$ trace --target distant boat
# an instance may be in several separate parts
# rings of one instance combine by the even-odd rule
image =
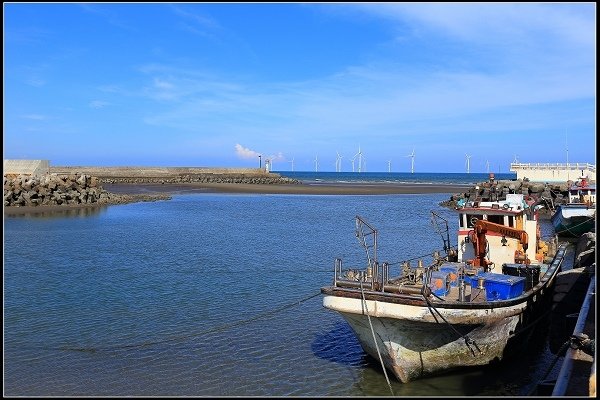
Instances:
[[[589,184],[585,178],[581,178],[578,182],[570,186],[568,197],[568,203],[559,205],[551,217],[551,221],[554,227],[555,232],[558,236],[569,237],[578,237],[587,232],[593,231],[595,227],[596,211],[596,184]]]
[[[527,345],[533,330],[551,305],[554,282],[564,259],[566,246],[541,242],[536,205],[526,203],[523,194],[508,194],[506,199],[492,202],[469,202],[461,204],[458,209],[459,226],[457,248],[450,245],[447,220],[432,212],[432,221],[438,229],[445,222],[445,230],[437,229],[444,241],[444,258],[437,251],[431,254],[432,262],[425,266],[421,260],[413,267],[408,261],[398,265],[399,275],[391,275],[392,265],[377,260],[377,231],[360,217],[356,217],[356,236],[367,253],[366,267],[344,268],[341,259],[335,259],[333,285],[321,288],[324,307],[340,313],[354,331],[364,351],[379,361],[402,383],[460,368],[485,365],[512,355],[518,356]]]

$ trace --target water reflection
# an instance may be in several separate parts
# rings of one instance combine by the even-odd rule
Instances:
[[[364,352],[353,331],[347,323],[345,321],[337,323],[333,329],[322,334],[317,334],[311,346],[314,355],[320,358],[347,366],[353,367],[364,366],[368,363],[367,360],[368,355]]]
[[[96,206],[74,207],[65,206],[64,208],[56,207],[47,208],[43,206],[35,207],[29,207],[21,209],[13,207],[8,212],[5,206],[4,211],[4,217],[23,218],[83,218],[100,215],[105,212],[108,206],[104,205],[102,206]]]

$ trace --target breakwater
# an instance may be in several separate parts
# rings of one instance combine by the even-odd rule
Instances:
[[[129,203],[139,201],[169,200],[171,196],[164,193],[138,194],[113,193],[103,189],[102,184],[161,184],[170,185],[191,183],[200,184],[255,184],[259,185],[274,184],[301,184],[298,180],[284,177],[258,169],[193,168],[157,168],[135,167],[51,167],[49,173],[40,176],[24,175],[4,175],[4,206],[8,207],[101,205]]]
[[[62,206],[97,205],[120,204],[138,201],[145,201],[166,200],[172,198],[165,194],[140,195],[118,194],[109,192],[102,188],[100,180],[96,177],[80,173],[73,173],[66,175],[52,173],[41,176],[28,176],[24,175],[10,176],[3,176],[4,207],[20,207],[53,206],[57,205]]]
[[[488,181],[479,183],[473,186],[466,192],[454,194],[447,200],[440,203],[443,207],[455,208],[460,200],[469,201],[495,201],[505,199],[507,194],[522,194],[529,197],[532,203],[544,205],[545,206],[538,211],[542,214],[548,214],[560,204],[564,204],[568,202],[568,190],[569,186],[567,182],[561,183],[547,183],[533,182],[526,180],[497,180],[491,179]]]
[[[58,174],[71,174],[75,172],[85,173],[97,177],[103,184],[170,184],[193,183],[225,183],[248,184],[300,184],[298,180],[281,176],[280,174],[268,172],[261,169],[249,168],[204,168],[182,167],[50,167],[50,172]]]

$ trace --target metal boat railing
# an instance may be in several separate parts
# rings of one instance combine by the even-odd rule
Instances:
[[[351,278],[343,278],[343,266],[342,259],[336,258],[334,264],[334,280],[333,287],[358,288],[365,287],[370,290],[385,293],[397,293],[418,294],[422,293],[423,287],[427,287],[430,275],[428,272],[437,264],[433,264],[426,267],[421,267],[423,274],[422,282],[411,284],[391,284],[389,276],[391,266],[388,262],[381,263],[375,262],[365,270],[360,270],[352,269],[345,272],[352,271],[350,274]]]
[[[572,373],[577,352],[582,350],[576,349],[569,347],[555,384],[552,394],[552,396],[564,396],[568,388]],[[584,334],[584,330],[592,302],[595,296],[595,279],[591,279],[585,298],[578,317],[574,331],[573,336]],[[595,358],[594,360],[593,368],[595,369]]]
[[[375,292],[401,294],[418,294],[429,293],[429,284],[431,281],[431,274],[445,259],[434,256],[433,261],[430,265],[424,266],[420,260],[417,268],[411,268],[409,263],[402,264],[400,273],[390,281],[390,269],[392,266],[386,262],[381,263],[373,262],[365,269],[351,269],[343,270],[343,262],[341,258],[336,258],[334,262],[334,275],[333,286],[336,287],[360,289],[361,288]],[[544,286],[547,282],[561,267],[564,260],[567,244],[563,242],[556,250],[552,260],[547,266],[546,272],[539,282],[536,287]],[[408,270],[410,273],[421,274],[410,278],[405,275]],[[399,278],[402,278],[402,282],[395,281]]]

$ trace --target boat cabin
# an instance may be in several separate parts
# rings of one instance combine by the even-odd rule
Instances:
[[[579,203],[591,205],[595,204],[596,200],[595,201],[596,185],[594,184],[589,184],[586,178],[581,178],[578,182],[572,185],[569,189],[569,203]]]
[[[495,262],[488,269],[500,273],[504,263],[511,264],[522,261],[516,259],[516,254],[521,253],[530,263],[535,263],[539,258],[538,251],[539,231],[536,212],[530,212],[530,203],[526,202],[524,194],[508,194],[506,199],[492,202],[467,202],[458,208],[459,225],[458,234],[458,261],[468,262],[477,258],[476,249],[474,245],[475,235],[475,226],[478,220],[492,223],[485,224],[486,258]],[[526,239],[526,243],[522,242]]]

